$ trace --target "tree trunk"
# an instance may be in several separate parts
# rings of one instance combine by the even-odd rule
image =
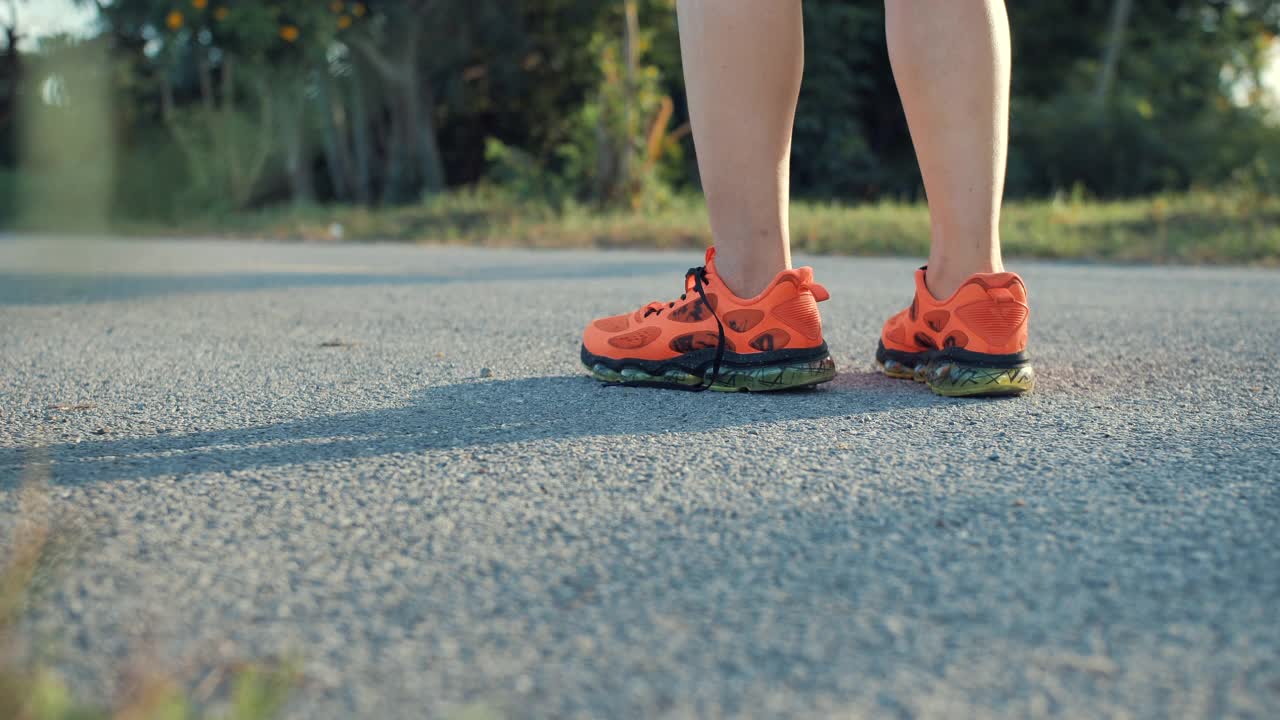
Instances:
[[[386,177],[382,195],[384,203],[410,198],[415,187],[422,192],[433,192],[444,188],[444,169],[432,116],[433,107],[428,105],[433,96],[426,89],[419,65],[423,11],[407,16],[402,56],[396,61],[390,60],[376,47],[366,42],[354,43],[382,76],[390,91],[389,102],[392,126],[387,151]]]
[[[595,127],[596,161],[596,169],[592,193],[595,204],[600,207],[606,206],[609,202],[612,192],[612,188],[616,185],[617,169],[613,142],[607,125],[608,119],[605,112],[601,112]]]
[[[1107,43],[1093,98],[1094,109],[1096,113],[1101,113],[1111,92],[1124,42],[1124,38],[1133,4],[1132,0],[1114,0],[1110,19]]]
[[[351,106],[350,121],[352,128],[354,171],[353,183],[355,200],[364,205],[372,204],[372,146],[369,116],[364,91],[364,83],[366,76],[357,65],[353,65],[353,79],[351,91]]]
[[[446,181],[442,155],[438,142],[437,133],[433,117],[434,104],[432,100],[432,94],[428,91],[418,114],[418,132],[417,137],[420,144],[419,154],[422,165],[422,180],[424,193],[433,194],[444,190]]]
[[[206,111],[213,112],[215,108],[216,103],[212,73],[212,69],[208,57],[208,50],[202,50],[197,64],[202,103]]]
[[[624,74],[623,137],[615,138],[618,143],[617,181],[612,193],[617,200],[628,199],[633,194],[632,181],[633,149],[634,139],[637,134],[636,105],[639,41],[638,9],[636,0],[624,0],[624,29],[622,50],[623,54]]]
[[[11,166],[16,164],[20,144],[19,140],[21,129],[18,125],[19,115],[16,88],[22,87],[23,63],[18,45],[20,34],[17,26],[16,7],[11,4],[12,22],[3,29],[7,41],[4,51],[0,53],[0,83],[7,85],[10,90],[6,95],[0,98],[0,163]]]
[[[434,107],[433,94],[426,84],[419,67],[420,27],[410,30],[402,76],[402,89],[405,112],[407,149],[414,157],[421,192],[426,195],[438,192],[444,188],[444,171],[432,116]]]
[[[348,172],[346,167],[345,156],[341,149],[345,144],[345,137],[340,131],[337,115],[339,109],[335,104],[331,88],[332,82],[327,63],[323,63],[317,70],[318,99],[323,120],[323,148],[327,173],[335,199],[345,202],[350,198],[347,183]]]
[[[387,133],[386,158],[382,195],[382,205],[400,203],[408,194],[405,167],[406,149],[412,145],[405,142],[406,134],[403,109],[394,97],[390,110],[390,127]]]
[[[297,206],[313,205],[315,201],[314,187],[309,153],[307,149],[305,126],[305,93],[301,82],[295,94],[285,105],[281,123],[282,139],[285,150],[285,162],[293,204]]]
[[[229,179],[233,190],[232,196],[238,198],[240,194],[233,189],[241,187],[244,179],[244,169],[241,159],[242,147],[234,141],[235,124],[236,124],[234,96],[235,92],[234,65],[232,55],[224,54],[220,67],[221,77],[221,93],[219,111],[220,132],[223,139],[232,139],[227,144],[225,159]]]
[[[258,131],[256,149],[250,154],[242,177],[238,180],[237,207],[244,207],[249,203],[258,180],[261,176],[272,153],[273,145],[273,130],[277,110],[266,79],[258,73],[250,84],[256,94],[258,106]]]

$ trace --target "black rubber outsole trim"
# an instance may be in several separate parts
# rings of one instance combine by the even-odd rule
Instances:
[[[786,350],[749,354],[726,353],[716,365],[714,348],[695,351],[664,361],[603,358],[582,349],[582,361],[593,377],[609,386],[650,387],[694,391],[711,390],[721,392],[769,392],[812,387],[833,380],[837,371],[825,343],[818,347],[802,350]]]
[[[909,366],[939,362],[953,362],[965,365],[985,367],[1014,369],[1030,365],[1030,358],[1026,352],[1011,354],[989,354],[970,351],[959,348],[946,348],[913,353],[889,349],[880,340],[875,355],[877,362],[884,364],[888,361],[895,361]]]
[[[876,360],[883,373],[891,378],[908,379],[927,384],[930,389],[937,394],[949,397],[991,397],[1020,395],[1031,391],[1035,384],[1035,372],[1025,353],[1003,355],[978,353],[954,348],[917,352],[905,352],[886,349],[881,342],[877,347]]]
[[[581,348],[581,362],[588,367],[599,364],[619,372],[627,367],[637,368],[654,375],[659,375],[669,370],[677,369],[693,373],[700,373],[709,368],[714,360],[715,348],[707,348],[689,352],[668,360],[657,361],[637,359],[617,359],[591,354],[583,344]],[[829,356],[829,351],[825,342],[816,347],[799,350],[768,351],[746,354],[724,351],[722,364],[742,367],[770,366],[787,363],[821,359]]]

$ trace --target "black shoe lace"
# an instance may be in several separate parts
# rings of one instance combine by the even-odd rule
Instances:
[[[707,297],[704,287],[711,282],[704,265],[687,270],[685,277],[685,283],[687,288],[689,279],[693,278],[693,289],[698,295],[701,302],[710,312],[717,325],[717,344],[710,376],[704,379],[704,383],[687,389],[697,392],[704,391],[712,387],[719,378],[726,341],[724,327],[715,309]],[[659,315],[665,310],[675,307],[676,301],[667,302],[665,309],[660,303],[652,303],[646,307],[643,317],[647,317],[652,314]],[[680,296],[680,301],[687,300],[687,292]]]

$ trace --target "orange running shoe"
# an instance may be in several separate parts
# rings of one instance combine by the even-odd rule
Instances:
[[[632,313],[594,320],[585,330],[581,352],[582,361],[596,379],[609,384],[666,387],[691,390],[742,391],[770,391],[812,386],[832,380],[836,371],[824,340],[817,303],[830,297],[826,290],[814,281],[811,267],[781,271],[760,295],[746,300],[733,295],[718,277],[714,263],[714,247],[707,250],[704,266],[690,269],[685,275],[685,292],[678,301],[650,303]]]
[[[893,316],[884,326],[876,356],[877,362],[887,376],[924,382],[936,393],[946,396],[1016,395],[1030,391],[1034,385],[1034,373],[1026,353],[1029,311],[1026,286],[1017,274],[1008,272],[974,274],[946,301],[937,301],[925,286],[926,268],[920,268],[915,275],[915,296],[909,308]]]

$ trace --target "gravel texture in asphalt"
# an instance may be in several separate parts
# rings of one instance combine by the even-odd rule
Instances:
[[[304,677],[286,712],[291,718],[503,716],[521,717],[734,716],[946,717],[989,716],[1278,717],[1280,702],[1280,273],[1268,271],[1013,263],[1030,285],[1038,392],[1013,400],[950,400],[874,373],[870,361],[882,320],[910,301],[912,261],[808,257],[834,298],[821,307],[840,377],[817,391],[747,396],[601,387],[578,364],[579,331],[592,318],[675,297],[697,253],[542,251],[372,245],[292,245],[205,241],[97,242],[0,239],[0,531],[10,536],[23,475],[46,475],[52,504],[84,541],[44,590],[23,631],[51,649],[54,665],[84,694],[107,695],[134,664],[171,670],[195,686],[221,663],[293,655]]]

